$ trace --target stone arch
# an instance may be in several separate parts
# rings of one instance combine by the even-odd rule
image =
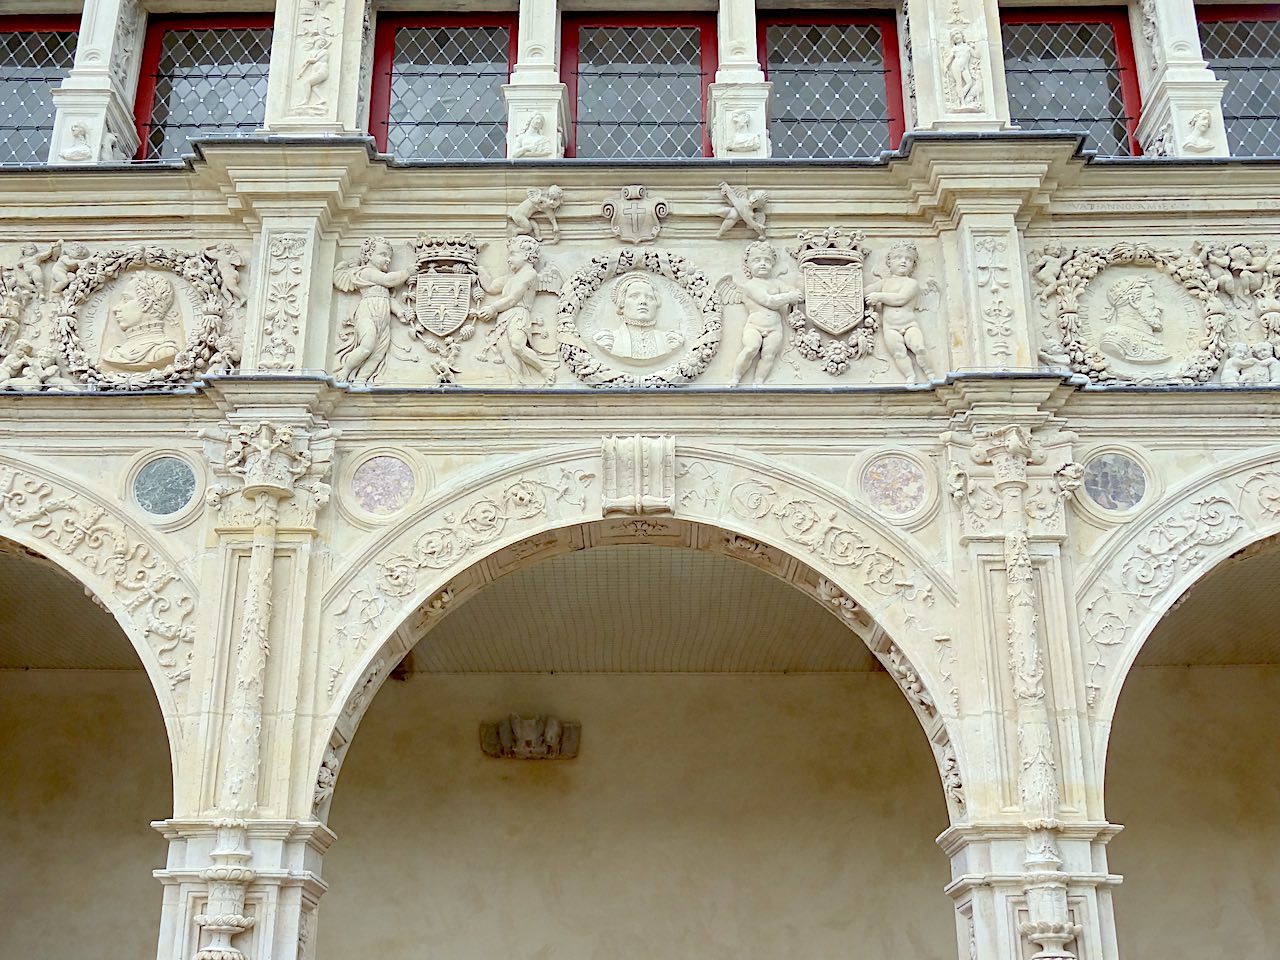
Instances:
[[[1184,594],[1225,560],[1254,544],[1280,534],[1280,450],[1273,449],[1229,462],[1193,477],[1147,509],[1104,550],[1085,575],[1076,598],[1084,657],[1087,700],[1094,732],[1099,771],[1104,770],[1110,727],[1124,682],[1155,627]]]
[[[962,757],[952,731],[956,721],[955,689],[946,668],[937,662],[938,629],[956,607],[955,587],[908,540],[825,483],[771,462],[713,449],[680,447],[674,460],[674,510],[668,514],[605,517],[600,490],[601,448],[569,448],[511,461],[500,471],[459,481],[416,514],[382,536],[348,565],[324,598],[321,700],[327,702],[320,738],[311,744],[315,816],[325,816],[345,750],[374,694],[398,662],[462,596],[486,582],[495,568],[505,573],[557,553],[590,546],[588,530],[605,523],[610,530],[631,529],[631,542],[720,550],[784,578],[821,602],[867,644],[899,683],[920,720],[935,752],[953,821],[963,818]]]
[[[126,510],[40,463],[0,456],[0,536],[55,566],[78,583],[114,617],[138,656],[159,704],[168,736],[174,785],[179,782],[176,766],[181,740],[180,706],[189,681],[193,634],[192,618],[197,598],[193,585],[179,573],[175,562],[157,540],[128,519]]]

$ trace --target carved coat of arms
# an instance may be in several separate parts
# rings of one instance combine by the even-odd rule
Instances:
[[[473,314],[481,297],[477,265],[479,245],[471,234],[443,237],[420,236],[415,244],[416,272],[409,278],[410,312],[406,319],[419,337],[425,332],[441,338],[447,337],[460,329]]]
[[[802,233],[798,236],[799,244],[790,251],[801,266],[805,298],[804,313],[812,324],[832,336],[841,336],[863,322],[865,314],[863,282],[863,265],[867,252],[862,243],[864,236],[861,231],[846,233],[836,228],[830,228],[821,234]]]
[[[660,234],[661,220],[667,216],[669,210],[667,202],[661,198],[649,196],[646,187],[642,185],[630,185],[622,188],[619,197],[605,200],[602,205],[602,216],[610,220],[610,228],[614,236],[627,243],[640,243],[654,240]]]

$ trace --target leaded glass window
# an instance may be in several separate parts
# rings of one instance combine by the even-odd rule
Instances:
[[[468,159],[501,158],[505,152],[507,111],[500,87],[508,81],[515,24],[411,24],[388,19],[379,38],[381,54],[372,112],[372,131],[382,149],[400,158]]]
[[[272,31],[269,17],[241,17],[226,25],[209,25],[214,22],[157,22],[150,25],[140,96],[151,100],[141,114],[149,119],[144,129],[142,155],[146,159],[174,159],[190,152],[193,137],[251,135],[264,125]]]
[[[841,158],[874,156],[894,145],[901,133],[901,93],[897,71],[896,40],[889,17],[879,23],[767,23],[763,25],[763,53],[766,78],[772,83],[770,132],[773,156],[781,158]]]
[[[43,163],[47,161],[54,116],[54,107],[51,90],[59,85],[72,68],[75,54],[78,24],[76,19],[57,24],[51,19],[37,29],[6,29],[5,20],[0,19],[0,137],[0,163]]]
[[[1011,120],[1023,129],[1081,132],[1087,134],[1089,146],[1102,155],[1129,155],[1132,151],[1131,130],[1137,119],[1137,97],[1130,43],[1123,12],[1098,14],[1098,19],[1045,20],[1026,11],[1003,11],[1002,35]]]
[[[704,127],[704,95],[714,69],[714,33],[709,25],[632,26],[592,23],[569,24],[565,47],[565,65],[576,117],[575,155],[582,158],[695,158],[709,153]]]
[[[1232,154],[1246,156],[1280,156],[1280,68],[1280,19],[1216,19],[1217,11],[1208,6],[1198,11],[1202,52],[1218,79],[1227,81],[1222,106],[1228,143]]]

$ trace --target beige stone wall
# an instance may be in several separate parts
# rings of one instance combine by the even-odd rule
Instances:
[[[1114,896],[1119,941],[1123,957],[1196,956],[1232,957],[1236,960],[1271,960],[1280,936],[1280,871],[1274,855],[1280,840],[1275,808],[1280,789],[1280,723],[1275,706],[1280,699],[1280,666],[1138,667],[1130,677],[1120,699],[1108,762],[1107,807],[1111,819],[1127,828],[1108,848],[1112,867],[1127,878]]]
[[[0,956],[69,958],[154,956],[160,920],[159,886],[149,872],[164,865],[167,843],[148,824],[171,814],[172,792],[168,750],[162,718],[144,672],[138,671],[0,671],[0,896],[6,916],[0,937]]]
[[[351,747],[334,800],[330,823],[339,838],[324,862],[330,889],[320,906],[319,960],[363,956],[400,960],[430,955],[466,960],[500,957],[569,960],[647,960],[651,958],[844,958],[856,943],[859,958],[941,960],[954,956],[954,912],[943,892],[949,865],[931,840],[948,822],[930,750],[909,708],[887,674],[799,676],[591,675],[412,676],[383,686]],[[480,752],[476,725],[510,710],[547,711],[582,722],[582,754],[575,761],[534,763],[488,759]]]

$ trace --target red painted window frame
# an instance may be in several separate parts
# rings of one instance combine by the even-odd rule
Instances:
[[[1099,7],[1081,6],[1065,10],[1058,7],[1034,8],[1000,7],[1001,24],[1044,23],[1103,23],[1112,27],[1120,73],[1121,95],[1126,115],[1126,126],[1131,156],[1142,156],[1141,146],[1137,139],[1136,131],[1141,115],[1142,106],[1137,67],[1127,9],[1123,7]]]
[[[567,13],[562,16],[561,77],[566,86],[570,115],[570,122],[565,153],[566,158],[576,157],[577,108],[579,53],[579,30],[585,27],[627,27],[694,28],[700,30],[700,69],[702,76],[701,120],[703,157],[712,157],[711,137],[707,122],[708,112],[709,88],[718,67],[716,14],[712,13],[663,13],[612,15],[592,13]]]
[[[826,11],[761,10],[757,14],[757,46],[759,63],[767,81],[769,72],[768,60],[767,27],[772,26],[850,26],[877,26],[880,30],[886,92],[886,108],[890,149],[897,149],[905,133],[905,117],[900,53],[896,14],[892,11],[869,9],[852,11]]]
[[[162,42],[164,34],[171,31],[213,29],[274,29],[274,13],[249,13],[244,14],[154,16],[149,18],[144,43],[134,107],[135,123],[139,136],[139,146],[136,159],[140,161],[147,159],[147,146],[152,128],[151,118],[154,106],[157,68],[162,54]]]
[[[391,76],[394,66],[395,32],[403,28],[426,27],[507,27],[509,36],[508,63],[507,71],[508,81],[517,58],[518,32],[518,14],[508,13],[480,14],[387,13],[378,15],[374,45],[373,71],[370,95],[369,130],[380,152],[386,153],[389,129],[388,125],[391,94]]]
[[[1197,4],[1195,8],[1197,21],[1211,22],[1230,21],[1269,21],[1280,20],[1280,5],[1268,4]]]
[[[76,15],[61,15],[51,14],[37,15],[15,14],[0,16],[0,32],[40,32],[63,33],[78,33],[81,25],[81,17]]]

